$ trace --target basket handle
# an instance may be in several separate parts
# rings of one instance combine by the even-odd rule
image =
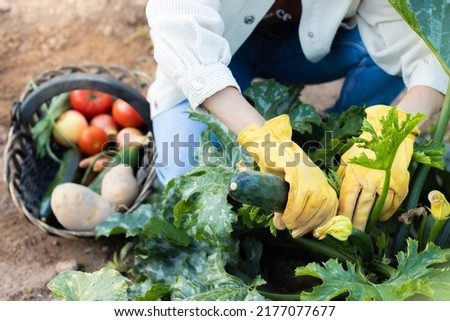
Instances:
[[[136,110],[143,118],[149,131],[152,132],[152,124],[150,116],[150,109],[148,101],[137,90],[113,77],[95,74],[81,73],[74,73],[55,77],[41,84],[34,90],[28,94],[20,104],[18,111],[20,118],[23,123],[28,123],[31,119],[33,115],[41,105],[53,97],[62,93],[78,89],[90,89],[104,92],[115,96],[124,100],[136,109]]]

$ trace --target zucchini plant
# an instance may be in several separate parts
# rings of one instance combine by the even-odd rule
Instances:
[[[437,58],[449,77],[450,77],[450,38],[450,30],[446,27],[450,25],[450,5],[448,1],[433,0],[429,6],[424,7],[422,2],[417,0],[390,0],[390,2],[407,23],[422,39]],[[435,130],[431,138],[430,145],[436,146],[442,142],[450,119],[450,83],[449,81],[445,98]],[[416,170],[406,204],[407,209],[411,209],[417,206],[423,188],[431,166],[422,165]],[[399,226],[394,241],[393,252],[404,249],[406,241],[411,229],[411,224],[404,224]]]
[[[382,207],[382,196],[370,218],[370,229],[365,232],[350,229],[344,238],[327,236],[321,240],[309,235],[294,240],[288,232],[275,230],[272,211],[283,207],[283,199],[278,193],[285,193],[286,187],[282,182],[239,172],[238,163],[252,164],[252,160],[245,151],[235,145],[236,136],[210,115],[190,113],[191,118],[204,122],[208,127],[201,138],[208,149],[200,149],[199,164],[188,173],[171,181],[165,190],[156,184],[148,201],[132,213],[125,215],[117,213],[98,225],[96,231],[98,237],[108,237],[118,234],[124,235],[129,242],[126,246],[134,258],[127,267],[122,267],[121,275],[113,274],[108,269],[103,281],[120,283],[120,294],[109,293],[104,299],[124,299],[125,288],[129,300],[328,300],[336,299],[359,300],[404,300],[419,299],[448,300],[450,284],[450,220],[436,219],[433,213],[437,203],[424,207],[417,207],[424,200],[423,189],[431,166],[444,169],[442,158],[444,150],[442,142],[450,118],[450,86],[439,119],[432,134],[423,133],[414,150],[410,193],[402,206],[404,213],[398,213],[386,222],[377,222],[377,208]],[[302,87],[286,87],[271,79],[253,85],[246,93],[258,110],[269,119],[280,112],[289,114],[294,132],[294,140],[301,146],[307,146],[312,160],[325,171],[332,186],[339,192],[340,181],[336,173],[339,157],[352,145],[363,129],[371,131],[364,123],[364,109],[355,106],[343,113],[330,115],[327,120],[322,119],[312,106],[303,104],[297,98]],[[450,31],[446,26],[450,25],[450,4],[446,1],[433,0],[426,11],[420,0],[389,0],[408,24],[425,40],[449,74],[450,56]],[[83,274],[76,272],[65,272],[48,284],[56,299],[87,300],[70,286],[75,279],[84,286],[103,280],[103,273]],[[398,133],[394,127],[396,114],[394,108],[384,122],[382,132],[372,143],[362,141],[377,154],[387,150],[383,135],[390,132],[398,140],[421,120],[421,116],[411,117],[403,124]],[[441,214],[450,207],[444,198],[450,196],[444,192],[432,195],[431,201],[439,201]],[[365,166],[373,166],[389,172],[392,162],[386,157],[386,163],[363,162]],[[240,193],[242,184],[253,188],[253,197],[242,199]],[[210,144],[211,132],[221,143]],[[102,299],[100,293],[90,293],[89,298]],[[267,187],[266,182],[279,187],[276,192]],[[278,196],[278,207],[271,207],[272,201]],[[229,196],[233,196],[246,204],[241,204]],[[258,202],[260,197],[265,199],[264,203]]]

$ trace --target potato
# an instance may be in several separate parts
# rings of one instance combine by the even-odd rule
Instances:
[[[120,164],[110,169],[111,170],[103,176],[100,195],[120,208],[129,208],[139,194],[139,185],[133,173],[133,169],[130,165]]]
[[[92,231],[98,223],[117,211],[116,205],[102,197],[85,186],[74,183],[64,183],[57,186],[52,193],[51,198],[51,207],[54,214],[60,224],[65,228],[69,230],[80,231]]]

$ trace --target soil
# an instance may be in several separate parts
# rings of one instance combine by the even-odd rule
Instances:
[[[90,63],[120,65],[133,70],[140,70],[153,76],[155,66],[145,13],[146,0],[68,0],[64,1],[52,0],[0,0],[0,151],[4,153],[10,122],[10,109],[13,102],[18,100],[28,81],[45,71],[61,65]],[[0,180],[0,300],[53,300],[46,284],[58,274],[67,269],[75,269],[90,272],[100,269],[113,257],[114,252],[120,250],[122,240],[84,238],[80,239],[68,239],[49,235],[30,223],[15,206],[8,192],[4,180]],[[338,80],[327,84],[306,87],[302,94],[302,100],[321,108],[331,105],[336,98],[342,82]],[[1,164],[2,169],[4,165],[3,158]]]

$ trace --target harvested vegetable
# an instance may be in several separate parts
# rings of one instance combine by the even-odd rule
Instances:
[[[130,165],[120,164],[111,169],[103,178],[101,186],[101,196],[108,200],[120,208],[129,208],[139,194],[139,185],[136,178],[133,173],[133,169]]]
[[[106,156],[93,155],[83,159],[79,162],[78,166],[83,169],[89,168],[90,165],[91,167],[93,172],[100,172],[103,168],[107,167],[110,162],[112,161],[112,157]]]
[[[88,155],[94,155],[99,153],[103,150],[106,145],[108,141],[108,136],[105,131],[101,128],[90,125],[83,130],[78,140],[78,145],[82,152]]]
[[[97,193],[100,193],[101,189],[101,183],[105,175],[114,167],[120,164],[126,164],[131,166],[134,168],[138,166],[139,160],[139,148],[134,146],[133,147],[125,148],[119,151],[113,156],[111,156],[107,162],[108,166],[102,170],[88,186],[92,190]],[[83,184],[84,179],[82,179]]]
[[[48,107],[45,103],[44,107],[46,111],[45,116],[41,119],[33,126],[32,131],[33,140],[35,140],[36,144],[37,154],[39,158],[49,155],[54,161],[60,161],[53,152],[50,147],[50,139],[53,128],[55,124],[55,121],[61,114],[70,109],[70,106],[68,98],[69,93],[64,93],[57,96],[53,97]]]
[[[78,90],[74,90],[70,92],[69,97],[72,108],[80,112],[87,117],[93,117],[100,114],[110,111],[112,104],[112,96],[106,93],[94,90],[88,89],[80,89]]]
[[[145,137],[146,137],[139,129],[132,127],[127,127],[123,128],[117,133],[116,140],[119,149],[120,149],[134,145],[139,144],[144,144],[145,142]]]
[[[60,144],[67,147],[71,144],[69,143],[76,144],[80,137],[83,130],[88,127],[88,123],[85,117],[79,112],[75,110],[67,110],[57,119],[54,127],[52,133],[55,140]],[[70,140],[68,143],[66,139]]]
[[[117,134],[118,129],[118,125],[114,119],[110,114],[99,114],[91,119],[90,124],[90,125],[101,128],[105,131],[107,135],[113,135]]]
[[[112,214],[116,212],[116,206],[111,202],[91,190],[87,187],[76,183],[64,183],[57,186],[53,191],[51,197],[51,207],[54,214],[60,224],[66,229],[76,231],[92,231],[98,223],[102,221]]]
[[[228,191],[230,196],[238,202],[245,204],[255,205],[263,209],[270,211],[283,212],[287,201],[287,197],[289,190],[289,184],[282,178],[274,175],[251,170],[244,170],[233,175],[228,184]]]
[[[129,104],[125,101],[121,99],[116,99],[113,104],[112,109],[112,115],[117,123],[124,127],[137,127],[144,126],[145,122],[141,115]]]
[[[79,150],[75,149],[68,149],[64,154],[59,168],[57,173],[55,177],[47,188],[41,201],[39,213],[39,219],[45,222],[48,221],[52,214],[50,201],[53,190],[59,185],[63,183],[69,182],[73,182],[76,176],[78,168],[78,163],[80,158],[80,154]]]

